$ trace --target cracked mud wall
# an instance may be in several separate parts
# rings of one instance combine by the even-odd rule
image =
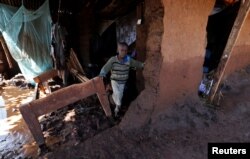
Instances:
[[[144,5],[144,9],[145,9],[143,17],[143,21],[141,25],[137,27],[137,33],[136,50],[140,53],[138,59],[141,60],[145,59],[146,64],[143,71],[144,83],[144,89],[137,98],[136,100],[131,103],[129,108],[126,114],[119,125],[121,129],[131,129],[146,125],[149,121],[152,114],[153,110],[157,103],[157,99],[159,91],[159,78],[162,60],[161,50],[161,46],[163,30],[163,23],[164,9],[161,0],[154,0],[156,1],[149,0],[145,0]],[[147,53],[145,56],[143,52]]]
[[[198,98],[197,91],[202,74],[202,66],[204,59],[206,40],[206,27],[209,13],[211,12],[215,2],[214,0],[208,0],[204,1],[198,0],[159,0],[155,1],[145,0],[145,20],[143,24],[144,28],[142,29],[147,35],[141,36],[145,39],[136,38],[138,42],[145,41],[146,55],[146,65],[143,71],[145,82],[145,88],[133,103],[131,103],[130,107],[119,126],[121,129],[128,130],[145,126],[149,123],[170,105],[176,102],[182,102],[176,100],[185,99],[190,97]]]
[[[145,5],[144,22],[141,26],[137,28],[137,50],[142,51],[144,46],[146,54],[145,58],[146,65],[143,71],[144,81],[145,82],[144,89],[134,102],[132,102],[126,114],[119,125],[121,129],[126,130],[143,127],[154,123],[163,113],[167,111],[169,107],[187,102],[195,103],[200,102],[197,92],[202,76],[202,67],[204,60],[206,41],[206,29],[208,17],[214,6],[215,0],[159,0],[153,2],[145,0]],[[232,58],[227,69],[228,74],[245,66],[250,63],[249,53],[250,47],[250,33],[249,29],[250,21],[249,15],[244,24],[233,52]]]

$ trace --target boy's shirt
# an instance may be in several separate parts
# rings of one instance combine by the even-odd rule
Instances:
[[[122,61],[119,61],[117,56],[115,56],[111,57],[108,61],[103,67],[100,72],[100,76],[106,76],[106,75],[110,70],[111,72],[111,80],[114,80],[118,82],[119,83],[126,83],[127,80],[129,75],[129,71],[130,67],[141,68],[145,67],[143,63],[133,59],[128,55],[126,55],[123,59]]]

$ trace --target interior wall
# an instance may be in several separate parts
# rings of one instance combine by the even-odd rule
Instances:
[[[78,42],[79,41],[77,53],[79,56],[80,63],[85,66],[89,63],[90,63],[90,54],[89,56],[90,48],[90,39],[93,32],[93,27],[95,23],[94,19],[95,21],[93,10],[91,7],[85,7],[79,14],[77,20],[78,18],[78,25],[77,23],[79,34],[78,32],[79,38]]]
[[[226,70],[225,78],[231,73],[235,71],[245,67],[248,65],[250,65],[250,29],[250,13],[248,13],[248,15],[246,18],[245,22],[244,22],[242,27],[237,41],[232,51],[231,57],[227,67]]]
[[[162,43],[162,51],[163,61],[160,76],[160,90],[159,105],[165,106],[163,105],[174,103],[182,103],[181,99],[192,98],[198,98],[197,94],[198,86],[201,80],[202,74],[202,65],[204,60],[206,41],[206,28],[209,15],[213,8],[215,1],[213,0],[202,1],[198,0],[163,0],[164,6],[166,11],[164,17],[164,33]],[[158,109],[161,110],[160,106]]]

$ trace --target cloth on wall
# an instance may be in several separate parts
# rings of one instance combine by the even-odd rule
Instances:
[[[52,40],[51,55],[53,59],[54,64],[54,68],[58,70],[58,72],[59,76],[62,78],[64,86],[68,85],[68,80],[69,72],[67,68],[67,60],[69,57],[69,47],[67,43],[68,32],[67,32],[66,28],[58,23],[54,23],[52,26],[51,38]]]
[[[59,23],[54,23],[52,26],[52,36],[51,34],[52,42],[52,47],[51,54],[54,60],[54,67],[57,69],[61,70],[66,68],[66,59],[69,54],[68,46],[67,41],[67,35],[68,35],[67,31],[65,27],[58,24]]]
[[[46,0],[41,7],[34,11],[27,10],[23,4],[20,8],[16,8],[8,5],[0,4],[0,10],[1,14],[0,21],[0,30],[5,40],[9,50],[12,56],[17,62],[21,71],[26,79],[28,81],[34,83],[33,78],[38,75],[52,68],[52,61],[50,55],[50,51],[51,37],[50,39],[51,31],[51,20],[49,6],[49,2],[50,1]]]

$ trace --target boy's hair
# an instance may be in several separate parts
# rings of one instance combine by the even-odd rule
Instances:
[[[121,46],[126,46],[128,49],[128,44],[125,42],[118,42],[118,47]]]

